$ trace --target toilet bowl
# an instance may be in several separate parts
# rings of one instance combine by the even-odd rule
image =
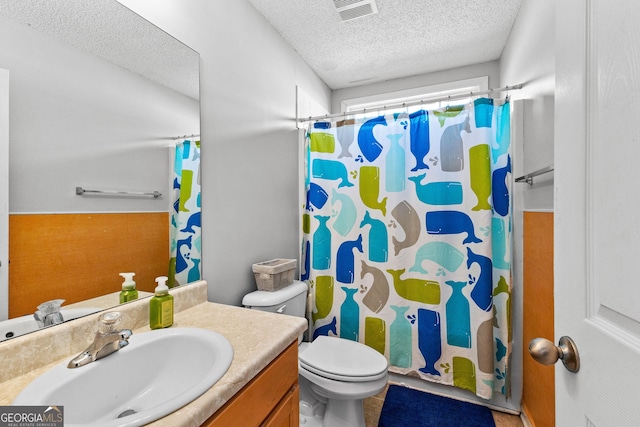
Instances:
[[[300,426],[311,427],[321,426],[332,427],[337,426],[364,427],[363,399],[375,395],[384,389],[388,380],[388,364],[386,358],[375,350],[361,343],[337,337],[319,336],[312,343],[300,342],[299,349],[300,419]],[[304,282],[294,281],[294,283],[280,290],[270,292],[264,291],[255,291],[244,296],[242,303],[246,307],[259,310],[304,317],[306,308],[307,286]]]

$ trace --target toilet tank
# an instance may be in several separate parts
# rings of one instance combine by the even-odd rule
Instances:
[[[294,280],[292,284],[275,291],[255,291],[245,295],[242,301],[243,306],[253,309],[301,317],[305,317],[307,294],[308,287],[306,283]]]

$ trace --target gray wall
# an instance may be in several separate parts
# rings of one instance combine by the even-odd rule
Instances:
[[[517,177],[553,164],[554,134],[555,52],[555,5],[553,0],[524,0],[500,61],[501,86],[524,83],[523,90],[513,91],[510,95],[519,109],[512,121],[514,131],[519,137],[513,141],[512,154],[513,176]],[[529,356],[523,353],[524,346],[522,329],[523,319],[523,210],[553,210],[553,172],[535,178],[532,186],[525,183],[514,183],[513,193],[513,251],[512,276],[513,290],[512,294],[514,339],[512,349],[512,371],[514,400],[520,400],[523,386],[522,379],[522,359]]]
[[[524,0],[500,62],[501,85],[525,84],[522,90],[513,92],[513,99],[523,99],[523,130],[524,136],[520,156],[515,163],[522,162],[514,171],[514,176],[520,176],[553,164],[554,152],[554,104],[555,82],[555,2],[551,0]],[[517,184],[523,192],[524,210],[553,210],[553,172],[534,179],[534,185]]]
[[[332,100],[332,112],[336,113],[341,111],[341,103],[343,100],[398,91],[466,79],[477,77],[488,76],[489,83],[489,87],[499,87],[500,83],[499,72],[499,65],[498,61],[484,63],[437,72],[413,76],[406,78],[397,79],[366,85],[349,88],[340,89],[333,91]]]
[[[171,0],[158,0],[150,3],[143,0],[122,0],[121,2],[199,52],[201,56],[201,135],[203,254],[203,275],[209,286],[209,301],[240,305],[243,294],[256,289],[251,267],[253,263],[276,258],[299,259],[299,226],[300,208],[298,200],[298,132],[295,125],[296,107],[296,84],[328,110],[330,102],[330,90],[308,67],[297,54],[247,0],[225,1],[223,9],[218,1],[196,0],[177,3]]]

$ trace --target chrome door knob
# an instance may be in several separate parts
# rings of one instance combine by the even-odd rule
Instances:
[[[551,365],[556,363],[559,358],[562,361],[567,370],[574,373],[578,371],[580,367],[578,350],[573,340],[570,337],[564,336],[559,339],[559,345],[557,346],[550,341],[544,338],[535,338],[530,341],[528,346],[530,355],[538,362],[545,365]]]

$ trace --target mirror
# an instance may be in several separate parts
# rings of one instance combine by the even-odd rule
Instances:
[[[199,57],[197,53],[114,0],[84,0],[34,1],[0,0],[0,39],[12,42],[0,44],[0,68],[9,70],[9,284],[0,284],[8,288],[9,301],[1,301],[9,318],[32,316],[38,304],[53,299],[66,299],[62,307],[101,310],[117,305],[122,282],[119,273],[132,271],[142,297],[153,291],[155,277],[169,275],[169,231],[170,213],[173,208],[173,165],[176,143],[199,134]],[[77,195],[76,186],[88,191]],[[141,194],[159,192],[159,197]]]

